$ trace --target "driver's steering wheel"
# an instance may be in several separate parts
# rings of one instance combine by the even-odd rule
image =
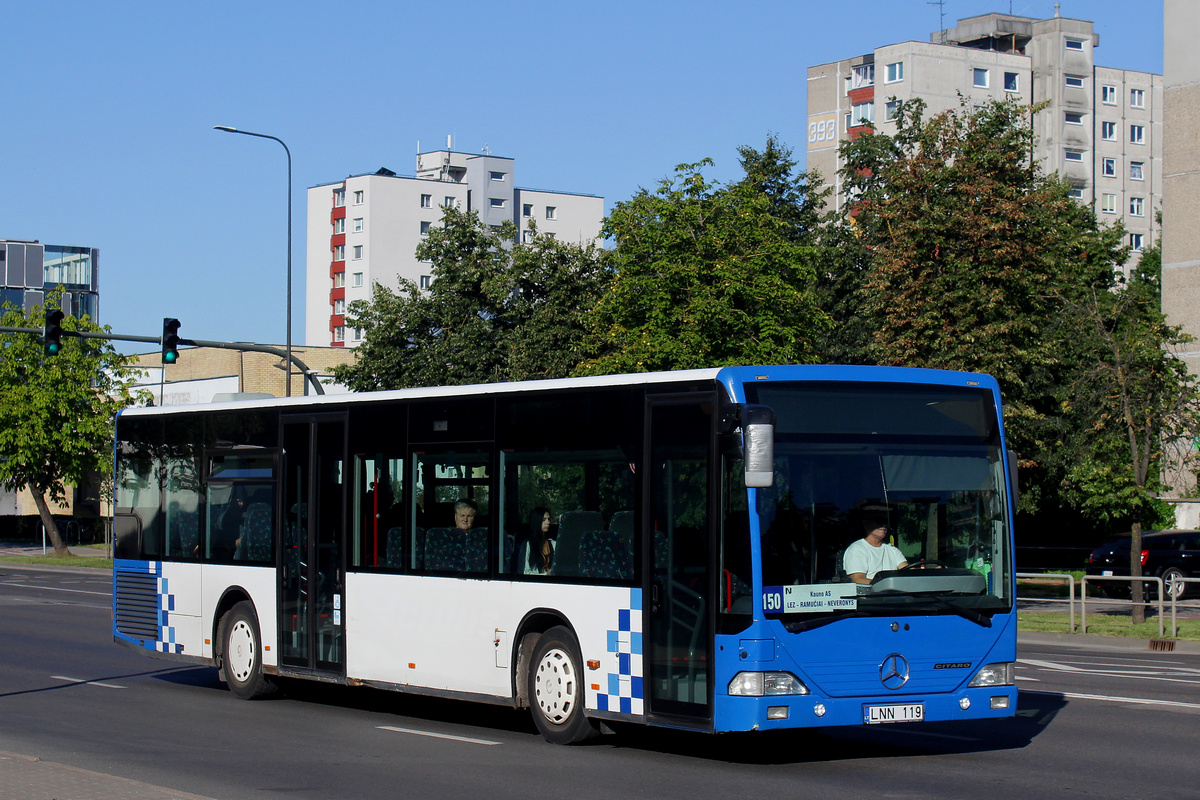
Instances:
[[[946,568],[945,564],[939,560],[935,559],[923,559],[914,562],[908,563],[903,567],[901,567],[899,571],[904,571],[921,568],[928,568],[929,566],[933,566],[937,568]]]

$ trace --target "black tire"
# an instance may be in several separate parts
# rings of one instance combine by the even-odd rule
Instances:
[[[1173,598],[1176,600],[1182,600],[1187,593],[1188,584],[1183,583],[1176,584],[1178,588],[1177,591],[1172,591],[1172,584],[1174,580],[1184,579],[1188,576],[1178,567],[1168,567],[1158,576],[1162,579],[1164,587],[1165,599],[1169,600]]]
[[[534,649],[529,668],[527,688],[531,712],[536,726],[546,740],[554,744],[576,744],[597,735],[597,729],[584,713],[585,686],[580,653],[576,638],[569,629],[558,625],[545,632]]]
[[[254,699],[270,693],[274,687],[269,678],[262,672],[262,643],[259,626],[253,604],[247,601],[242,601],[233,606],[222,618],[219,628],[219,639],[221,647],[221,674],[233,694],[242,699]]]

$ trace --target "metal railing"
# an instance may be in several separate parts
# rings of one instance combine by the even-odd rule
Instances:
[[[1075,611],[1076,591],[1074,578],[1071,574],[1051,573],[1018,573],[1014,576],[1018,579],[1059,580],[1066,580],[1069,590],[1069,599],[1065,600],[1057,598],[1043,598],[1050,602],[1069,602],[1069,632],[1075,633]]]
[[[1134,580],[1155,585],[1157,592],[1157,600],[1144,600],[1139,604],[1156,607],[1159,626],[1158,635],[1161,639],[1165,632],[1165,606],[1170,605],[1171,638],[1176,638],[1178,631],[1177,611],[1180,602],[1179,597],[1184,584],[1200,584],[1200,578],[1173,578],[1171,583],[1174,588],[1167,595],[1163,579],[1159,577],[1143,576],[1136,579],[1130,576],[1083,576],[1079,581],[1078,593],[1075,579],[1071,574],[1019,572],[1015,576],[1018,580],[1065,581],[1068,587],[1068,598],[1035,598],[1040,602],[1068,603],[1069,607],[1069,632],[1074,633],[1086,633],[1087,627],[1086,617],[1087,589],[1090,581],[1094,587],[1098,582],[1127,582],[1132,586]],[[1077,631],[1075,624],[1075,605],[1078,597],[1080,609],[1080,624]],[[1128,602],[1132,607],[1133,601],[1122,601],[1111,598],[1102,602]],[[1184,608],[1196,608],[1200,606],[1193,604]]]
[[[1161,578],[1143,576],[1136,578],[1129,576],[1091,576],[1085,575],[1080,579],[1081,591],[1081,633],[1086,631],[1086,593],[1088,581],[1128,581],[1131,585],[1135,581],[1155,584],[1157,588],[1158,636],[1162,638],[1164,633],[1163,622],[1163,582]],[[1175,600],[1173,596],[1172,601],[1172,614],[1174,619]]]

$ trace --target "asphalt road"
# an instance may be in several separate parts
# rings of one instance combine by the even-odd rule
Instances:
[[[891,798],[1129,798],[1163,794],[1200,794],[1200,763],[1193,746],[1200,738],[1200,654],[1135,651],[1073,639],[1068,645],[1023,642],[1018,670],[1021,699],[1016,719],[986,724],[921,724],[765,735],[707,736],[660,730],[626,729],[575,749],[551,746],[538,737],[527,715],[500,708],[333,686],[289,683],[284,694],[259,702],[239,702],[218,682],[215,671],[147,659],[112,643],[109,633],[109,582],[104,574],[17,569],[0,563],[0,750],[221,800],[277,798],[467,798],[780,797],[843,798],[866,795]],[[6,790],[4,761],[0,760],[0,797],[16,796]]]

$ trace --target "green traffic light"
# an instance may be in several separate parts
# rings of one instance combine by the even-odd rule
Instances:
[[[178,357],[178,353],[175,351],[167,351],[163,357],[164,363],[171,364],[175,363]]]
[[[60,350],[60,344],[56,342],[52,342],[47,345],[46,350],[47,354],[52,355],[57,355]]]

